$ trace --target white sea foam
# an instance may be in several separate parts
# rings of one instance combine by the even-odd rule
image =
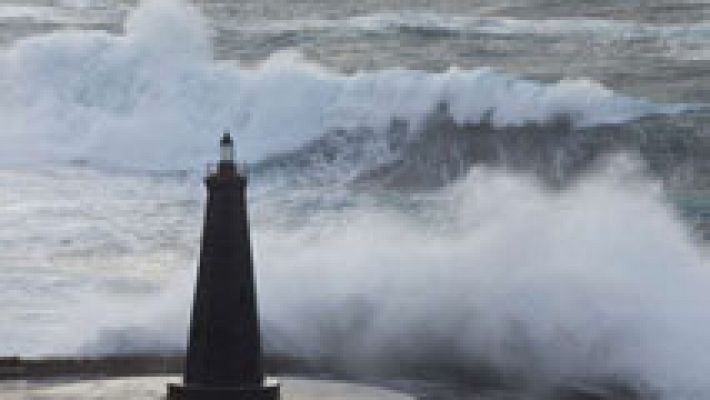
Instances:
[[[379,375],[404,370],[410,365],[476,369],[482,362],[505,374],[522,375],[538,384],[611,377],[633,383],[640,379],[674,399],[692,399],[691,392],[706,393],[710,385],[704,372],[710,367],[710,358],[701,350],[710,345],[710,318],[705,307],[710,276],[705,260],[689,239],[686,229],[664,201],[659,185],[640,176],[637,163],[622,157],[563,192],[549,193],[531,177],[477,167],[467,177],[425,200],[416,217],[399,208],[356,206],[334,214],[325,213],[301,228],[287,230],[257,222],[253,235],[263,326],[268,350],[311,359],[327,359],[348,370]],[[109,307],[101,299],[80,305],[83,313],[65,324],[82,327],[83,337],[70,336],[76,346],[86,339],[84,351],[138,351],[184,348],[191,276],[187,274],[154,300],[128,304],[125,300]],[[283,210],[259,208],[259,214],[279,213]]]
[[[635,164],[619,158],[603,171],[582,180],[577,186],[558,195],[545,192],[534,180],[498,171],[475,169],[468,177],[440,193],[443,202],[435,205],[436,210],[448,210],[450,219],[438,214],[436,221],[455,220],[443,230],[383,210],[359,211],[333,224],[286,234],[262,232],[255,237],[266,321],[287,332],[289,350],[304,349],[304,355],[321,352],[363,370],[396,368],[406,362],[475,364],[483,359],[504,371],[518,371],[535,379],[561,381],[573,377],[615,376],[640,378],[665,389],[708,387],[704,372],[710,365],[710,359],[699,354],[710,341],[710,317],[703,306],[710,275],[705,261],[688,239],[685,228],[663,202],[660,188],[636,175]],[[318,290],[308,290],[316,281]]]
[[[84,159],[123,166],[158,168],[195,167],[207,160],[216,134],[226,127],[235,130],[240,158],[254,162],[277,153],[291,151],[335,128],[364,127],[383,132],[395,117],[409,122],[413,129],[441,102],[448,102],[453,116],[460,123],[476,123],[486,116],[498,127],[544,122],[560,116],[568,117],[579,126],[626,122],[649,114],[680,112],[685,106],[665,105],[619,95],[596,82],[584,79],[568,79],[551,84],[522,80],[497,71],[451,69],[440,74],[398,69],[344,75],[304,61],[294,52],[277,53],[256,68],[244,68],[235,63],[217,63],[212,60],[209,28],[197,10],[178,1],[144,1],[126,21],[125,36],[99,32],[58,32],[18,41],[0,54],[0,120],[2,124],[0,156],[7,161]]]

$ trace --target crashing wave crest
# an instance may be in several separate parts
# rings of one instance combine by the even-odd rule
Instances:
[[[61,161],[79,159],[112,165],[165,169],[198,167],[211,155],[215,134],[227,126],[237,133],[240,158],[253,162],[298,148],[334,129],[368,128],[381,133],[396,119],[406,121],[414,131],[432,111],[445,102],[457,124],[476,123],[485,119],[497,127],[518,126],[566,117],[576,126],[621,123],[651,114],[681,112],[686,106],[656,104],[651,101],[619,95],[596,82],[584,79],[567,79],[549,84],[519,79],[490,69],[461,70],[454,67],[441,73],[396,69],[345,75],[305,61],[295,52],[276,53],[256,68],[246,68],[234,63],[218,63],[212,59],[209,27],[196,9],[178,1],[154,1],[141,4],[126,22],[123,36],[100,32],[59,32],[20,40],[0,54],[0,118],[4,126],[0,138],[9,145],[0,149],[3,159],[16,162],[43,160]]]

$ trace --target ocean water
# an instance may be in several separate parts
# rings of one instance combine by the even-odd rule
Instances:
[[[217,157],[217,141],[225,127],[235,134],[238,159],[247,164],[254,253],[266,351],[326,363],[352,376],[385,381],[452,385],[470,393],[485,387],[507,398],[546,398],[570,385],[618,399],[618,387],[634,389],[648,398],[699,399],[710,397],[710,355],[708,245],[710,213],[710,68],[710,3],[697,1],[556,2],[552,1],[341,1],[3,0],[0,11],[0,354],[31,356],[181,351],[185,344],[202,217],[205,165]]]

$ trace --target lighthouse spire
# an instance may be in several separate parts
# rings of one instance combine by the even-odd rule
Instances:
[[[221,140],[220,141],[220,163],[234,163],[234,144],[229,131],[225,129]]]

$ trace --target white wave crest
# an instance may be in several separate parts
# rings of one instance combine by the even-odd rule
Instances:
[[[2,159],[16,161],[85,159],[102,163],[155,168],[190,168],[203,164],[213,153],[214,139],[225,126],[236,132],[240,158],[250,163],[277,153],[291,151],[335,128],[364,127],[383,132],[394,118],[408,121],[413,129],[442,102],[446,102],[457,123],[476,123],[487,117],[497,127],[545,122],[563,115],[579,126],[626,122],[649,114],[679,112],[684,106],[661,105],[645,100],[618,95],[596,82],[583,79],[570,79],[551,84],[522,80],[490,69],[464,70],[453,68],[441,74],[399,69],[343,75],[304,61],[294,52],[277,53],[256,68],[244,68],[234,63],[218,63],[212,60],[209,27],[195,8],[177,0],[143,1],[126,22],[124,36],[98,32],[59,32],[21,40],[0,54],[0,120],[4,126],[0,138],[6,145],[0,149]]]

